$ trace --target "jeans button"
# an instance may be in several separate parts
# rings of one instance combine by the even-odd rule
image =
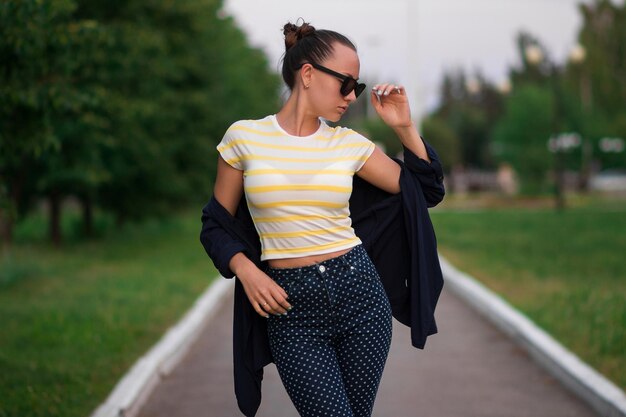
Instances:
[[[326,267],[324,265],[320,265],[319,267],[319,271],[323,273],[324,271],[325,273]]]

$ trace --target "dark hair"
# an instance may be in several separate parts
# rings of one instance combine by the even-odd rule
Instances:
[[[310,24],[303,22],[300,26],[290,23],[285,24],[283,30],[285,37],[285,43],[286,51],[283,58],[282,75],[283,79],[290,89],[293,89],[295,80],[294,74],[299,65],[306,62],[322,63],[333,51],[333,43],[338,42],[356,51],[356,47],[348,38],[341,34],[330,30],[317,30]]]

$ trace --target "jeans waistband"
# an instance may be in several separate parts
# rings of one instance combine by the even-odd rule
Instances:
[[[328,259],[321,262],[300,267],[286,268],[274,268],[267,266],[265,272],[273,274],[286,274],[290,275],[295,274],[304,274],[318,269],[320,265],[324,265],[327,268],[332,268],[341,265],[350,266],[352,261],[367,254],[362,244],[359,244],[346,253],[333,258]]]

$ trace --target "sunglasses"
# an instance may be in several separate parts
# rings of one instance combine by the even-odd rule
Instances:
[[[362,93],[366,86],[364,83],[358,83],[358,81],[352,77],[337,72],[318,64],[314,63],[308,63],[315,68],[321,71],[334,76],[338,78],[342,81],[340,88],[340,92],[344,97],[350,94],[354,89],[355,95],[357,97]],[[300,69],[305,63],[303,63],[296,68],[296,70]]]

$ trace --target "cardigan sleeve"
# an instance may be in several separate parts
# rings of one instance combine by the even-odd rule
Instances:
[[[263,367],[273,361],[269,346],[266,319],[260,316],[249,301],[241,282],[238,278],[235,282],[233,324],[233,367],[235,392],[239,409],[247,417],[254,416],[261,402],[261,388],[263,376]],[[234,218],[213,196],[208,204],[202,209],[202,227],[200,239],[206,251],[223,277],[232,278],[234,274],[229,267],[229,260],[240,251],[262,268],[260,257],[260,244],[244,199],[241,202]]]
[[[404,162],[409,170],[416,176],[420,183],[425,198],[427,203],[427,207],[434,207],[443,200],[445,194],[445,190],[443,182],[444,176],[439,157],[434,148],[421,136],[431,162],[430,163],[416,155],[407,148],[403,146],[404,150]]]
[[[229,267],[230,259],[239,252],[246,252],[246,246],[239,240],[235,238],[224,229],[220,223],[220,220],[225,221],[228,217],[222,217],[216,200],[213,198],[203,207],[201,216],[202,226],[200,236],[200,240],[206,252],[213,262],[215,266],[222,276],[226,278],[232,278],[234,274]]]

